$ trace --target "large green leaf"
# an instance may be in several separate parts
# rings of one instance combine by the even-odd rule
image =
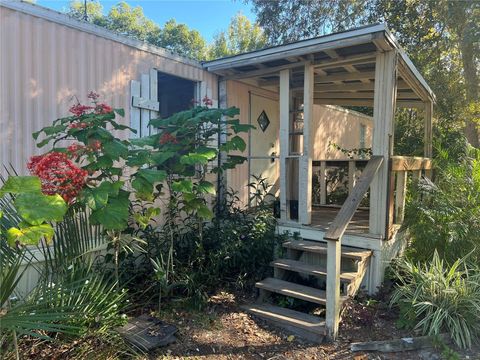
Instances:
[[[120,190],[117,197],[109,197],[107,204],[102,208],[95,210],[93,210],[90,218],[93,223],[100,224],[107,230],[124,230],[128,226],[129,208],[130,201],[129,200],[129,193],[123,190]]]
[[[20,216],[27,222],[32,225],[39,225],[45,222],[62,220],[67,210],[67,205],[61,196],[57,194],[55,195],[45,195],[41,193],[35,193],[22,193],[17,196],[14,201],[14,204],[17,209]]]
[[[86,189],[82,192],[82,198],[88,206],[93,210],[99,209],[103,207],[107,204],[109,196],[117,196],[119,191],[123,184],[123,181],[119,181],[115,182],[104,181],[98,186],[94,188],[90,188]]]
[[[163,152],[158,152],[152,153],[151,157],[152,161],[152,164],[157,165],[161,165],[167,161],[168,160],[172,158],[176,155],[176,153],[172,151],[161,151]]]
[[[50,242],[54,234],[54,228],[49,224],[40,224],[42,225],[37,225],[15,228],[13,227],[7,230],[7,241],[10,246],[15,246],[17,241],[23,245],[37,245],[42,238],[46,239],[47,243]]]
[[[140,176],[144,178],[148,181],[153,184],[155,183],[162,182],[166,179],[167,175],[167,174],[164,170],[148,169],[141,169],[137,171],[136,176]]]
[[[179,181],[174,181],[172,184],[172,190],[178,192],[191,192],[193,187],[193,185],[191,180],[181,180]]]
[[[128,147],[122,142],[118,140],[114,140],[106,142],[103,145],[103,149],[104,153],[112,158],[112,159],[117,160],[121,158],[126,158],[128,155]]]
[[[208,220],[212,219],[213,217],[213,213],[206,205],[202,204],[197,210],[197,215],[201,218]]]
[[[197,186],[198,190],[202,193],[208,193],[214,195],[216,192],[215,186],[210,182],[206,181],[201,181]]]
[[[10,176],[4,184],[0,189],[0,197],[7,193],[17,194],[24,193],[32,192],[36,193],[40,193],[41,189],[41,182],[39,178],[35,176]]]

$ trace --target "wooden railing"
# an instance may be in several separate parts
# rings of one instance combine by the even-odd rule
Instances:
[[[421,175],[423,170],[425,171],[425,175],[429,177],[432,169],[432,159],[420,157],[392,156],[391,159],[391,172],[392,170],[389,199],[389,225],[394,224],[402,224],[404,217],[405,200],[408,172],[411,172],[413,179],[418,179]]]
[[[312,200],[314,205],[318,205],[322,206],[327,204],[328,192],[327,186],[328,170],[330,168],[343,168],[347,169],[347,189],[349,194],[355,185],[356,179],[356,172],[358,168],[363,168],[368,161],[368,159],[330,159],[328,160],[313,160],[312,162],[313,172],[318,174],[318,187],[319,193],[317,197]]]
[[[372,181],[383,162],[383,156],[372,156],[364,170],[326,233],[323,239],[327,240],[327,272],[326,295],[326,326],[328,334],[332,339],[335,339],[338,331],[338,327],[340,311],[340,274],[341,252],[341,239],[348,225],[355,213],[362,199],[368,190]]]

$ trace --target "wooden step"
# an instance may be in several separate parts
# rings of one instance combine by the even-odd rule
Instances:
[[[280,294],[287,296],[296,298],[310,302],[319,304],[324,305],[326,304],[326,295],[325,291],[310,287],[274,278],[267,278],[255,284],[257,288]]]
[[[315,241],[299,240],[291,240],[283,243],[283,247],[296,250],[320,254],[327,254],[327,244],[324,242]],[[350,258],[356,260],[362,260],[372,255],[372,251],[368,250],[355,249],[350,247],[346,247],[342,246],[342,257],[346,258]]]
[[[323,342],[325,335],[325,322],[322,318],[312,315],[268,304],[265,303],[261,304],[254,304],[241,306],[242,309],[251,314],[271,322],[275,326],[285,329],[289,332],[317,343]]]
[[[326,269],[321,267],[318,265],[314,265],[303,263],[302,261],[298,261],[289,259],[278,259],[271,262],[270,265],[276,268],[305,274],[309,275],[320,276],[326,276]],[[340,281],[350,282],[356,279],[358,273],[354,272],[342,272],[340,275]]]

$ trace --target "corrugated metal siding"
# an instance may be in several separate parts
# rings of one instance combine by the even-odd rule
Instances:
[[[119,121],[128,124],[130,99],[129,88],[129,80],[139,80],[142,73],[147,73],[151,68],[195,81],[205,81],[216,99],[218,93],[216,76],[205,71],[198,66],[174,60],[143,50],[25,13],[0,6],[0,165],[12,164],[20,173],[26,173],[25,165],[30,156],[46,151],[36,147],[30,134],[49,124],[58,117],[68,116],[68,109],[75,101],[75,97],[85,103],[87,91],[95,90],[102,96],[102,100],[116,107],[124,108],[127,116]]]

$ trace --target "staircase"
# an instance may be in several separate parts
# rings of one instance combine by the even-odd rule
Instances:
[[[272,304],[273,294],[278,294],[308,302],[323,307],[327,305],[326,286],[327,243],[323,242],[291,239],[283,244],[285,258],[275,260],[270,264],[274,269],[274,277],[269,277],[255,284],[259,291],[259,296],[256,304],[248,305],[241,307],[251,314],[268,321],[275,325],[310,341],[317,343],[323,342],[326,335],[325,319],[319,316],[285,308]],[[341,247],[340,287],[340,306],[348,297],[356,294],[365,275],[371,255],[371,251],[346,247]]]

